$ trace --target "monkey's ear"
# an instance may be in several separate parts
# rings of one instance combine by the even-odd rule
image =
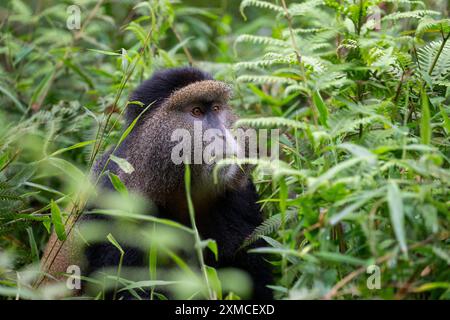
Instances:
[[[214,80],[206,80],[193,83],[178,90],[172,93],[166,101],[164,101],[163,106],[164,108],[173,109],[179,108],[179,106],[186,105],[200,101],[208,101],[226,103],[232,96],[232,92],[231,87],[227,84],[223,82]]]
[[[154,73],[152,77],[143,82],[131,95],[129,101],[139,101],[142,105],[135,104],[127,106],[126,119],[129,124],[149,105],[152,104],[151,109],[157,108],[175,91],[196,82],[208,80],[213,80],[213,77],[209,74],[196,68],[190,67],[181,67],[161,70]]]

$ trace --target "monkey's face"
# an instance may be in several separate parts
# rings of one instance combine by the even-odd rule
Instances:
[[[225,188],[235,188],[247,182],[247,173],[236,165],[225,167],[218,171],[218,185],[214,181],[213,173],[216,163],[222,158],[234,156],[244,149],[233,136],[232,127],[237,118],[227,103],[231,94],[230,88],[224,83],[212,80],[206,80],[193,83],[174,92],[159,106],[151,111],[143,120],[142,124],[131,132],[130,139],[138,143],[133,144],[133,149],[128,150],[127,160],[134,166],[135,171],[129,175],[123,174],[119,176],[132,188],[148,195],[155,201],[163,202],[177,194],[181,197],[185,195],[184,184],[185,163],[190,163],[191,179],[193,193],[201,194],[207,197],[222,193]]]
[[[195,101],[181,107],[180,115],[189,130],[191,134],[191,150],[189,162],[191,164],[193,175],[193,182],[206,188],[211,188],[213,181],[213,173],[215,165],[222,159],[236,157],[245,149],[237,141],[232,130],[233,125],[237,119],[231,108],[225,101],[217,100],[211,101]],[[241,180],[245,177],[245,173],[236,165],[229,165],[218,170],[218,187],[239,185]]]
[[[180,90],[184,99],[181,99],[181,95],[178,91],[170,99],[166,107],[169,112],[168,119],[176,119],[180,126],[174,129],[181,131],[181,143],[180,136],[171,137],[171,141],[178,141],[184,147],[181,151],[185,153],[181,155],[178,149],[179,145],[175,145],[176,155],[184,157],[183,161],[191,164],[193,184],[211,189],[213,181],[213,170],[218,161],[225,158],[236,157],[244,151],[244,147],[240,145],[234,135],[232,128],[237,118],[228,103],[230,96],[230,88],[223,83],[216,81],[202,81],[188,86]],[[219,169],[218,173],[219,187],[227,186],[232,187],[240,184],[247,176],[236,164]],[[182,136],[189,133],[189,139]]]

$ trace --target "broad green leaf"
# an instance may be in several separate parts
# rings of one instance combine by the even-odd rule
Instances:
[[[86,50],[91,51],[93,52],[102,54],[112,56],[119,56],[122,55],[116,52],[102,50],[94,49],[88,49]]]
[[[31,250],[31,257],[32,257],[34,262],[39,262],[39,252],[35,239],[33,232],[33,230],[31,227],[27,227],[26,230],[28,234],[28,237]]]
[[[90,141],[86,141],[75,144],[69,147],[63,148],[56,151],[52,153],[49,157],[53,157],[62,153],[75,149],[84,147],[91,144],[95,142],[97,140],[88,140]]]
[[[398,186],[394,181],[390,181],[388,185],[388,190],[387,197],[390,214],[390,217],[394,232],[401,249],[403,252],[407,253],[407,248],[405,232],[404,227],[404,215],[402,195]]]
[[[116,217],[120,217],[138,220],[154,222],[159,223],[176,228],[183,230],[189,233],[193,233],[193,230],[179,223],[172,220],[167,219],[159,218],[149,215],[144,215],[132,213],[127,213],[122,211],[102,209],[94,210],[93,209],[92,213],[97,214],[102,214]]]
[[[110,232],[107,236],[108,241],[112,244],[118,249],[122,256],[125,253],[121,246],[120,245],[111,233]]]
[[[1,92],[5,95],[10,98],[10,99],[17,107],[20,111],[24,113],[27,111],[25,106],[15,97],[16,96],[7,90],[7,89],[0,86],[0,92]]]
[[[422,144],[430,144],[431,140],[431,120],[429,102],[428,97],[425,91],[425,89],[422,89],[421,96],[421,117],[420,130],[421,140]]]
[[[438,232],[439,225],[438,220],[437,208],[429,204],[425,204],[420,206],[419,205],[419,210],[425,222],[425,225],[427,229],[430,233],[434,233]]]
[[[60,209],[58,205],[52,200],[51,201],[51,212],[52,224],[53,222],[55,232],[58,238],[58,239],[62,241],[66,239],[66,235],[64,223],[63,223]]]
[[[313,93],[313,101],[319,113],[319,121],[323,126],[328,127],[328,122],[327,124],[328,118],[328,110],[318,90]]]
[[[216,269],[209,266],[205,266],[205,269],[208,277],[209,283],[211,287],[215,293],[217,297],[217,299],[222,300],[222,288],[220,280],[217,273]]]
[[[331,168],[326,172],[320,176],[316,178],[312,178],[308,179],[309,188],[308,193],[312,193],[321,185],[328,182],[333,179],[336,175],[342,171],[347,170],[347,169],[364,160],[364,158],[356,157],[357,158],[352,158],[348,160],[343,161]]]
[[[47,186],[42,185],[30,182],[25,182],[24,185],[38,189],[48,192],[56,194],[63,197],[65,196],[65,194],[53,188],[51,188]]]
[[[347,150],[353,154],[358,157],[368,157],[366,158],[374,157],[374,154],[369,150],[361,146],[355,144],[349,143],[343,143],[339,145],[338,144],[337,148],[341,148]]]
[[[121,63],[122,71],[126,72],[127,69],[129,65],[129,60],[128,53],[126,49],[122,48],[121,51]]]
[[[345,263],[357,266],[363,266],[367,264],[367,261],[362,259],[357,258],[347,255],[334,252],[330,252],[322,251],[315,254],[315,256],[325,260],[334,262],[339,263]]]
[[[0,285],[0,296],[17,298],[31,300],[39,300],[39,295],[34,291],[26,287],[19,287],[21,288]]]
[[[450,282],[430,282],[432,283],[428,283],[421,285],[413,290],[415,291],[413,292],[419,293],[421,292],[434,290],[439,289],[450,289]]]
[[[194,273],[186,262],[174,252],[168,248],[166,248],[167,252],[167,253],[170,257],[177,265],[179,267],[185,272],[189,274],[192,278],[196,278],[196,274]]]
[[[70,60],[64,60],[64,64],[75,72],[75,73],[79,75],[81,79],[83,79],[86,84],[87,84],[90,89],[94,88],[95,86],[93,81],[89,75],[83,68],[72,61]]]
[[[146,281],[141,281],[135,282],[120,289],[118,292],[125,291],[132,289],[143,288],[161,286],[165,286],[180,283],[179,281],[172,281],[154,280],[144,280]]]
[[[150,244],[149,261],[149,268],[150,280],[155,280],[157,276],[157,272],[158,254],[158,245],[154,242],[156,241],[152,241]],[[154,232],[156,229],[156,224],[154,224],[153,229]]]
[[[33,107],[45,93],[48,89],[51,83],[51,81],[55,75],[56,71],[56,69],[52,69],[41,81],[33,93],[33,94],[30,100],[30,106]]]
[[[216,261],[218,260],[218,249],[216,241],[215,241],[211,239],[207,239],[207,240],[202,241],[202,247],[204,248],[206,247],[212,251],[215,257]]]
[[[111,154],[110,157],[110,159],[118,165],[122,171],[128,174],[130,174],[135,171],[133,167],[126,159],[115,156]]]
[[[0,171],[6,168],[4,167],[6,166],[10,163],[9,160],[10,162],[9,154],[5,152],[6,153],[3,153],[0,157]]]
[[[49,219],[47,220],[46,220],[42,222],[48,234],[52,233],[51,232],[51,220]]]
[[[117,175],[113,174],[115,173],[108,172],[108,174],[109,178],[115,189],[115,190],[124,195],[128,195],[128,191],[126,187]]]
[[[334,225],[341,221],[341,220],[361,207],[366,203],[367,199],[363,199],[363,200],[353,203],[334,215],[330,218],[329,223],[332,225]]]
[[[140,118],[153,104],[153,102],[146,106],[145,108],[133,121],[126,129],[122,134],[117,144],[117,146],[121,145],[121,144],[125,139],[131,132],[135,126],[137,122]],[[132,102],[128,102],[128,104],[132,104],[143,105],[141,102],[137,101],[130,101]]]
[[[432,248],[434,254],[445,261],[446,261],[447,264],[450,265],[450,252],[446,251],[443,249],[436,246],[434,246],[433,249]]]
[[[189,214],[193,217],[195,213],[194,211],[194,207],[192,202],[191,193],[191,172],[189,164],[185,164],[185,172],[184,177],[186,194],[188,206]]]
[[[445,110],[442,104],[439,104],[440,113],[443,119],[444,123],[444,128],[448,135],[449,133],[450,135],[450,121],[448,115],[447,115]]]
[[[281,177],[279,180],[279,189],[280,211],[282,216],[282,220],[284,224],[285,218],[287,205],[288,193],[289,192],[288,187],[286,181],[284,177]]]
[[[66,174],[78,183],[79,183],[84,180],[85,176],[83,172],[70,162],[60,158],[50,157],[48,159],[51,165],[52,165],[56,167]]]

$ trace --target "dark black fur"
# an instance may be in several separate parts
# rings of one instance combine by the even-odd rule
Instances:
[[[271,283],[272,277],[268,264],[260,254],[251,254],[246,252],[249,248],[238,250],[244,240],[262,221],[259,204],[257,204],[258,196],[254,186],[250,180],[246,187],[240,190],[229,190],[215,200],[215,202],[207,213],[202,215],[201,220],[197,222],[201,235],[203,239],[211,238],[216,240],[219,250],[219,259],[217,263],[208,250],[206,254],[206,264],[217,268],[228,267],[235,267],[247,271],[252,277],[254,286],[253,299],[272,299],[272,292],[265,286]],[[152,78],[144,82],[132,95],[131,100],[137,100],[147,105],[155,101],[150,110],[156,107],[175,90],[194,82],[213,78],[210,75],[194,68],[176,68],[157,72]],[[105,243],[89,246],[86,251],[86,255],[88,262],[88,274],[96,271],[105,266],[113,266],[118,264],[119,258],[119,252],[110,244]],[[133,248],[128,248],[124,261],[124,266],[143,266],[146,262],[143,253]],[[131,121],[142,111],[142,107],[134,106],[127,111],[127,122]],[[159,207],[159,216],[166,218],[173,218],[165,208]],[[122,150],[133,147],[126,141],[115,154],[120,157]],[[109,156],[107,152],[95,167],[101,168]],[[113,189],[109,179],[101,179],[103,187]],[[115,173],[119,168],[111,162],[107,169]],[[252,248],[261,244],[257,243]],[[98,175],[100,169],[96,169]]]
[[[148,105],[152,104],[151,109],[157,108],[165,99],[169,97],[171,93],[192,83],[205,80],[211,80],[214,78],[209,74],[198,69],[190,67],[180,68],[168,69],[155,72],[153,76],[142,83],[133,93],[130,98],[130,101],[138,101],[142,103],[143,107],[131,103],[127,109],[126,116],[127,123],[132,122],[142,111]]]

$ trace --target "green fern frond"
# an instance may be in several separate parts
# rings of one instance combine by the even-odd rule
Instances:
[[[313,70],[314,72],[319,73],[325,72],[326,68],[323,61],[320,59],[315,57],[307,56],[302,56],[302,60],[305,65],[310,66]]]
[[[282,219],[283,219],[281,214],[276,214],[267,219],[250,234],[244,241],[241,248],[245,248],[255,242],[263,236],[267,236],[273,233],[281,227],[282,223]],[[295,211],[288,211],[284,218],[286,223],[297,220],[298,218],[298,213]]]
[[[346,85],[349,85],[353,83],[352,81],[348,79],[345,73],[339,72],[334,72],[326,71],[328,72],[319,73],[313,76],[315,84],[316,84],[316,89],[321,90],[332,88],[340,88]]]
[[[274,55],[270,59],[268,55],[267,55],[263,57],[263,60],[250,61],[246,62],[240,62],[235,65],[235,69],[239,70],[242,69],[251,69],[266,68],[275,65],[279,64],[283,64],[292,65],[297,63],[297,59],[295,53],[288,55],[282,55],[280,54]]]
[[[279,60],[259,60],[255,61],[249,61],[239,62],[234,65],[235,70],[240,70],[245,69],[250,70],[262,68],[266,68],[277,64],[289,63],[287,61]]]
[[[436,81],[435,84],[439,86],[450,87],[450,80],[446,80],[448,81]]]
[[[247,118],[239,119],[236,123],[235,127],[242,127],[265,128],[275,128],[284,127],[300,129],[305,129],[308,127],[305,123],[295,120],[285,118],[281,117],[266,117],[262,118]]]
[[[301,3],[297,3],[293,4],[289,7],[288,11],[291,16],[294,16],[303,15],[311,11],[311,9],[324,4],[324,0],[312,0]]]
[[[287,163],[281,160],[277,160],[266,158],[227,158],[219,160],[214,168],[213,173],[214,182],[217,183],[218,181],[218,174],[219,170],[225,167],[232,165],[236,165],[240,167],[247,165],[255,166],[258,171],[269,174],[275,179],[277,179],[284,176],[295,177],[299,180],[307,181],[305,180],[312,175],[309,171],[303,169],[299,170],[291,168]]]
[[[311,44],[308,51],[311,52],[312,52],[324,49],[328,49],[332,48],[332,45],[328,43],[314,43],[316,44]]]
[[[400,4],[413,5],[417,5],[422,7],[425,8],[426,6],[424,2],[423,1],[413,0],[381,0],[383,1],[378,1],[381,2],[391,3]]]
[[[329,28],[307,28],[309,29],[301,28],[296,28],[292,30],[295,34],[315,34],[323,32],[328,31],[331,29]],[[290,35],[290,31],[288,28],[287,30],[283,30],[282,34],[284,38],[288,38]]]
[[[293,85],[287,86],[284,92],[285,97],[286,96],[290,96],[289,95],[295,92],[299,92],[301,91],[306,92],[306,88],[304,86],[297,84],[295,85]]]
[[[236,70],[245,69],[253,69],[264,68],[280,64],[293,65],[298,64],[297,56],[295,53],[287,54],[281,54],[273,52],[268,52],[270,53],[265,54],[262,60],[253,61],[247,62],[240,62],[235,65]],[[325,62],[319,58],[308,56],[302,56],[302,61],[305,66],[309,66],[315,72],[319,73],[326,71]]]
[[[290,47],[290,44],[283,40],[272,38],[273,37],[258,36],[246,34],[245,34],[238,36],[236,40],[235,39],[235,44],[243,42],[249,42],[255,44],[259,44],[270,45],[280,47]]]
[[[440,53],[440,49],[442,45],[442,40],[430,42],[430,43],[424,47],[418,50],[418,60],[420,66],[422,70],[429,73],[431,69],[431,77],[434,82],[438,82],[446,80],[449,80],[450,72],[450,43],[448,40]],[[435,60],[438,54],[440,54],[436,62]]]
[[[274,60],[279,60],[277,59],[284,60],[290,60],[288,61],[295,60],[296,62],[297,58],[295,51],[289,54],[283,54],[275,52],[271,51],[273,52],[267,52],[263,57],[263,59]]]
[[[1,194],[0,192],[0,201],[22,201],[24,200],[17,195],[13,193],[6,192],[2,192]]]
[[[421,37],[424,33],[431,32],[442,32],[445,34],[450,32],[450,19],[435,20],[430,18],[425,18],[420,21],[415,34],[417,38]]]
[[[414,64],[412,56],[407,52],[396,52],[395,55],[398,63],[402,69],[405,69],[412,68],[413,62]]]
[[[271,10],[276,12],[283,13],[284,11],[282,7],[269,2],[257,0],[245,0],[241,2],[240,7],[240,12],[243,17],[244,17],[245,21],[247,18],[244,12],[245,8],[252,6]]]
[[[358,127],[376,123],[377,122],[383,122],[383,116],[374,115],[365,117],[356,119],[343,118],[337,123],[335,122],[330,124],[333,128],[332,137],[336,137],[342,134],[354,132]]]
[[[351,50],[353,49],[357,49],[359,46],[358,42],[356,40],[350,39],[346,39],[338,46],[337,50],[343,49],[342,48]]]
[[[5,182],[4,181],[0,181],[0,191],[3,190],[10,188],[11,188],[11,186]]]
[[[441,15],[441,13],[437,11],[429,10],[414,10],[416,11],[399,12],[395,12],[386,16],[382,18],[382,21],[388,21],[386,20],[395,21],[401,19],[420,19],[426,16],[430,16],[437,15],[437,16]]]
[[[237,78],[238,83],[239,82],[249,83],[262,84],[297,84],[297,81],[294,80],[286,77],[275,76],[261,75],[242,75]]]

